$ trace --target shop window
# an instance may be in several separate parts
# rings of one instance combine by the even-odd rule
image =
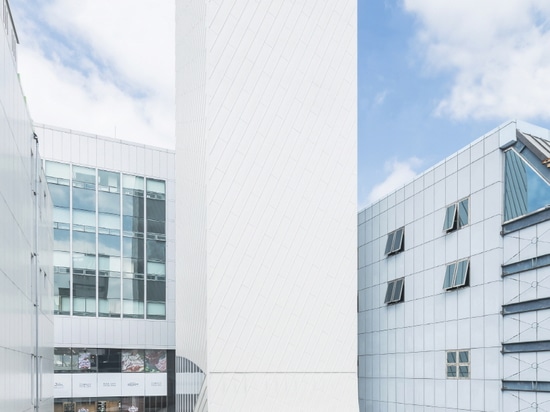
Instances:
[[[465,226],[469,223],[469,201],[467,198],[458,202],[447,207],[444,224],[443,230],[447,232],[460,229]]]
[[[124,373],[136,373],[143,372],[145,367],[144,362],[144,350],[122,350],[121,367],[121,371]]]
[[[447,265],[444,280],[443,289],[449,289],[456,288],[468,285],[469,277],[469,259],[458,261]]]
[[[386,304],[395,303],[403,301],[404,297],[404,278],[401,278],[388,282],[387,287],[384,303]]]
[[[452,351],[447,351],[446,356],[447,360],[446,365],[447,372],[446,373],[447,378],[452,379],[470,379],[470,355],[469,350],[454,350]]]
[[[388,234],[388,236],[385,250],[385,254],[388,255],[394,254],[400,252],[404,250],[404,226]]]

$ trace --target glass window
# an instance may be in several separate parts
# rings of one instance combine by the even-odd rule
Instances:
[[[123,279],[123,316],[133,318],[144,318],[144,280],[136,277],[126,278]]]
[[[120,278],[99,276],[98,279],[99,310],[98,311],[100,316],[120,317],[121,311],[121,282]]]
[[[144,259],[127,258],[123,258],[123,272],[127,274],[144,274]]]
[[[125,235],[130,236],[139,235],[143,236],[144,228],[144,218],[137,218],[130,216],[123,216],[123,230]]]
[[[85,227],[95,228],[96,224],[96,216],[94,211],[77,210],[73,210],[73,225],[77,225]],[[96,230],[91,230],[94,231]]]
[[[113,373],[121,373],[121,349],[98,349],[98,372]]]
[[[94,186],[86,186],[91,188],[95,188],[96,176],[95,169],[78,166],[73,166],[73,182],[77,182],[86,183]],[[84,186],[79,186],[82,187]]]
[[[144,258],[144,240],[142,239],[131,237],[123,237],[123,253],[124,257],[130,257],[142,259]]]
[[[115,172],[110,172],[102,170],[98,170],[98,183],[100,190],[103,190],[111,192],[119,192],[120,184],[120,174]]]
[[[136,373],[143,372],[145,367],[144,362],[144,350],[122,350],[121,357],[121,371],[124,373]]]
[[[64,251],[69,252],[70,250],[70,230],[54,229],[54,250],[60,251]]]
[[[164,241],[152,240],[147,240],[147,260],[150,261],[165,262],[166,258],[165,243]]]
[[[87,210],[90,211],[95,212],[96,208],[95,201],[95,191],[82,188],[73,187],[72,190],[73,205],[73,209]]]
[[[66,180],[70,179],[70,164],[61,163],[50,161],[45,161],[45,173],[48,177],[52,177]]]
[[[76,356],[76,363],[74,371],[79,372],[97,372],[97,349],[73,349],[76,353],[75,358]]]
[[[137,190],[142,192],[143,194],[144,186],[144,178],[139,176],[127,175],[123,175],[123,187],[129,189]]]
[[[158,221],[166,221],[165,204],[165,200],[161,200],[148,198],[147,201],[147,219]]]
[[[54,251],[53,254],[53,262],[54,266],[64,267],[68,267],[67,268],[71,266],[71,256],[69,252],[58,251]]]
[[[56,184],[51,184],[51,182],[48,186],[52,200],[53,205],[57,207],[68,208],[70,207],[70,189],[68,186],[64,186]]]
[[[102,234],[98,234],[98,253],[102,255],[115,256],[120,256],[120,236],[114,235]]]
[[[73,314],[83,316],[96,316],[96,276],[73,274]]]
[[[468,285],[469,265],[469,259],[467,259],[456,262],[447,265],[445,275],[443,287],[444,289],[448,289],[455,288]]]
[[[459,229],[463,227],[468,224],[469,220],[468,199],[464,199],[459,202],[451,205],[447,207],[443,229],[443,230],[448,232]]]
[[[536,172],[522,156],[512,149],[505,152],[505,202],[504,212],[506,221],[528,214],[545,207],[550,204],[550,187],[547,181],[537,172]]]
[[[126,216],[139,217],[144,218],[144,198],[130,195],[123,195],[123,214]]]
[[[95,233],[83,232],[77,231],[73,231],[73,252],[81,253],[86,254],[95,254],[96,248],[96,241],[95,237],[96,237]]]
[[[161,221],[147,220],[147,230],[148,234],[156,234],[165,235],[166,233],[166,225],[165,221]]]
[[[147,179],[147,195],[153,197],[157,197],[153,195],[155,194],[165,194],[165,182],[161,180],[149,179]]]
[[[120,195],[117,193],[104,192],[100,191],[98,194],[98,211],[105,213],[115,214],[120,215]]]
[[[72,258],[73,268],[74,273],[82,273],[95,274],[96,264],[96,255],[76,253],[73,252]]]
[[[153,262],[147,262],[147,274],[150,275],[154,275],[158,276],[165,277],[166,273],[166,267],[165,263]]]
[[[98,258],[100,275],[111,276],[120,276],[121,266],[120,258],[115,256],[110,256],[100,255]]]
[[[57,223],[62,223],[66,224],[62,226],[58,225],[58,227],[63,227],[68,228],[68,224],[70,223],[70,209],[68,208],[58,207],[54,207],[53,210],[53,221]]]
[[[147,280],[147,318],[154,319],[164,319],[165,317],[166,285],[164,281]]]
[[[69,373],[76,369],[76,362],[77,358],[75,352],[70,348],[54,348],[54,373]],[[73,361],[73,355],[74,357],[74,364]]]
[[[400,228],[388,234],[387,242],[385,249],[385,254],[388,255],[400,252],[404,249],[404,228]]]
[[[403,292],[404,286],[404,278],[401,278],[388,282],[387,287],[384,303],[388,304],[391,303],[396,303],[404,300],[404,296]]]
[[[447,378],[453,378],[466,379],[470,377],[470,363],[469,350],[462,350],[458,351],[452,350],[454,351],[447,351]]]
[[[167,372],[167,355],[165,350],[145,350],[145,372],[152,372],[156,373],[161,372]]]
[[[119,215],[108,214],[104,213],[99,213],[98,216],[98,226],[101,228],[105,228],[107,229],[120,231],[121,224],[120,217]]]
[[[67,267],[65,271],[62,272],[54,269],[54,313],[57,314],[70,315],[70,277],[69,268]]]

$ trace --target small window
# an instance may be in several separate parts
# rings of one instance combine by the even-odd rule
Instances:
[[[400,228],[388,234],[388,236],[385,251],[386,255],[394,254],[400,252],[404,249],[404,228]]]
[[[468,198],[466,198],[457,203],[451,205],[447,207],[446,213],[445,217],[443,230],[447,232],[457,230],[465,226],[469,223],[469,210],[468,205],[469,203]]]
[[[447,378],[454,379],[470,379],[470,361],[469,350],[454,350],[452,351],[447,351],[446,374]]]
[[[404,292],[403,294],[404,286],[404,278],[401,278],[388,282],[387,289],[384,302],[386,304],[395,303],[403,301],[404,297]]]
[[[469,260],[465,259],[460,261],[449,264],[446,268],[445,276],[444,280],[443,289],[450,289],[468,285],[469,265]]]

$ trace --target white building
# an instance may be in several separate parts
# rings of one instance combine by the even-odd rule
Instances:
[[[198,385],[202,388],[195,411],[354,411],[358,409],[356,363],[356,140],[357,95],[356,78],[356,0],[312,1],[211,2],[203,0],[176,1],[176,116],[178,325],[177,354],[183,367],[179,369],[178,398],[180,407],[191,408],[195,400],[185,395]],[[204,382],[188,375],[193,365],[207,376]]]
[[[53,286],[51,218],[52,207],[39,156],[38,146],[17,73],[17,37],[8,2],[3,0],[0,9],[0,137],[0,224],[2,228],[0,258],[0,411],[25,412],[30,411],[51,412],[53,408],[52,355],[53,318],[51,296]]]
[[[359,395],[361,411],[404,410],[414,407],[423,410],[504,411],[547,410],[550,403],[550,174],[547,164],[550,153],[550,134],[548,130],[520,122],[509,122],[487,134],[417,177],[410,183],[360,212],[358,216],[359,270]]]
[[[45,161],[46,177],[53,202],[53,245],[55,334],[54,339],[54,380],[55,412],[117,412],[124,411],[155,412],[173,410],[175,396],[175,211],[174,152],[168,150],[42,125],[34,125]]]

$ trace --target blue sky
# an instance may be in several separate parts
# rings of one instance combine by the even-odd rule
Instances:
[[[456,2],[433,0],[358,0],[358,207],[362,208],[377,198],[411,180],[415,174],[428,168],[506,120],[517,118],[544,126],[550,125],[550,3],[537,0],[463,0]],[[21,44],[18,49],[21,80],[34,121],[78,130],[168,147],[174,147],[174,1],[142,0],[12,0],[11,4]]]

